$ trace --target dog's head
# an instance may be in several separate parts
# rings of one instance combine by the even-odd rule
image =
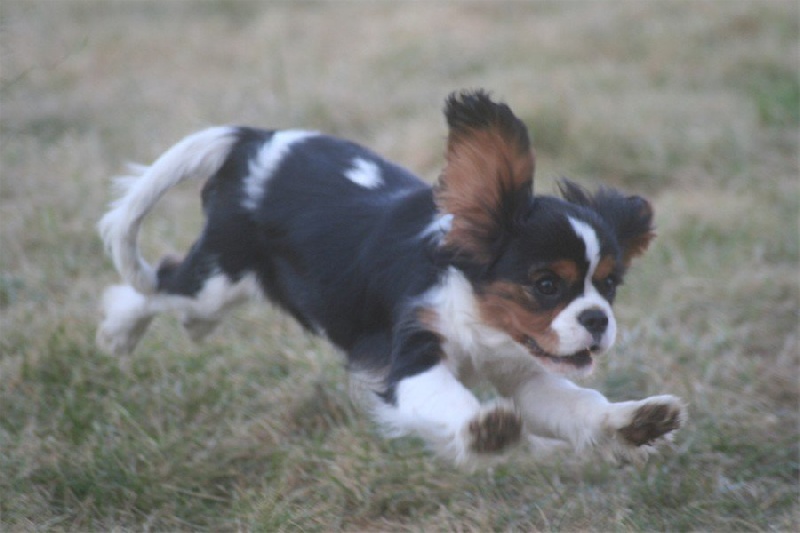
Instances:
[[[626,196],[610,188],[591,193],[569,181],[561,181],[561,197],[532,195],[534,157],[525,125],[503,104],[493,102],[484,91],[451,94],[444,109],[449,128],[446,164],[435,193],[439,213],[450,215],[451,223],[442,243],[451,260],[471,282],[482,322],[505,333],[546,368],[560,372],[589,371],[594,356],[608,350],[615,341],[616,321],[611,308],[617,289],[632,259],[644,252],[653,236],[651,204],[639,196]]]

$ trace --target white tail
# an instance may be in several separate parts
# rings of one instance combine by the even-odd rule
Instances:
[[[157,288],[156,272],[139,253],[137,236],[143,219],[167,190],[188,179],[207,180],[222,166],[236,139],[236,129],[231,127],[216,127],[200,131],[183,139],[158,158],[150,167],[134,167],[134,175],[118,178],[116,183],[120,190],[120,197],[111,204],[111,208],[98,223],[98,228],[108,253],[122,278],[141,294],[153,294]]]

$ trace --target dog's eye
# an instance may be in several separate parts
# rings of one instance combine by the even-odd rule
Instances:
[[[534,281],[534,288],[539,295],[551,297],[557,295],[560,291],[561,286],[560,279],[556,276],[552,274],[548,274],[540,277]]]
[[[613,297],[620,282],[619,278],[614,275],[610,275],[600,281],[598,289],[607,297]]]

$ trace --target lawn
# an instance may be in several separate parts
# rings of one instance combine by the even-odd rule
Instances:
[[[800,10],[796,1],[419,3],[327,2],[74,2],[3,0],[0,11],[0,531],[794,531],[800,527],[799,490],[798,202],[800,198]],[[559,455],[541,460],[520,448],[495,467],[464,473],[431,457],[416,439],[385,440],[349,400],[341,355],[266,304],[242,307],[202,346],[190,343],[174,317],[159,318],[135,354],[115,359],[94,347],[101,289],[118,281],[94,228],[111,197],[110,180],[130,162],[148,163],[184,135],[213,123],[308,128],[355,139],[433,181],[442,167],[446,130],[440,107],[453,89],[483,87],[512,106],[531,130],[538,166],[535,190],[551,195],[556,178],[567,175],[588,186],[611,185],[649,197],[655,206],[658,239],[628,277],[616,304],[621,333],[615,348],[585,383],[618,401],[669,392],[689,402],[690,420],[670,448],[643,467],[616,468],[593,459]],[[201,225],[197,188],[173,190],[150,220],[142,236],[148,258],[185,249]]]

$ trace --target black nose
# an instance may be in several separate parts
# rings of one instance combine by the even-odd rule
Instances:
[[[581,312],[578,316],[578,322],[582,325],[594,336],[602,335],[606,330],[608,326],[608,317],[605,312],[595,309],[591,309]]]

